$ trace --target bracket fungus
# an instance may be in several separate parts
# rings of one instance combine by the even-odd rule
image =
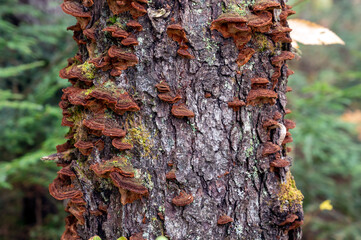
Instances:
[[[85,29],[89,22],[91,18],[91,13],[89,12],[85,12],[83,9],[82,5],[77,2],[73,1],[66,1],[61,4],[61,8],[62,8],[64,12],[77,18],[78,21],[82,29]]]
[[[280,146],[271,142],[268,142],[263,145],[263,150],[262,155],[265,156],[279,152],[281,150]]]
[[[169,83],[167,83],[163,81],[161,81],[161,82],[155,85],[155,86],[159,92],[163,93],[170,92],[171,90],[168,84]]]
[[[179,43],[181,46],[188,42],[184,28],[179,24],[172,24],[168,26],[167,27],[167,33],[170,38],[175,41]]]
[[[180,193],[180,194],[172,199],[172,203],[177,206],[184,206],[188,205],[192,203],[194,199],[192,195],[191,194],[187,194],[187,193],[183,191],[181,192]]]
[[[169,180],[176,180],[176,170],[174,169],[170,170],[166,175],[166,179]]]
[[[134,170],[132,165],[131,165],[127,159],[119,157],[114,157],[110,160],[102,161],[102,162],[94,164],[90,166],[90,169],[93,170],[96,175],[100,177],[108,177],[108,174],[112,172],[117,172],[123,176],[125,177],[132,178],[134,177]]]
[[[148,196],[148,189],[141,184],[140,180],[133,178],[127,178],[116,172],[110,172],[110,177],[115,186],[118,187],[119,191],[121,194],[121,203],[124,205],[128,203],[131,203],[136,200],[140,199],[144,196]]]
[[[276,100],[278,97],[277,93],[272,90],[266,89],[252,89],[249,93],[247,97],[247,105],[252,105],[254,106],[260,104],[269,104],[274,105],[276,102]]]
[[[224,225],[230,223],[234,221],[234,219],[226,215],[223,215],[219,217],[217,221],[217,224],[220,225]]]
[[[252,6],[252,10],[255,12],[264,11],[268,11],[276,9],[280,9],[281,7],[280,3],[276,2],[278,1],[261,0],[257,0],[255,4]]]
[[[158,94],[158,96],[162,101],[170,103],[175,103],[182,99],[182,98],[179,94],[175,94],[171,92],[168,92],[164,93]]]
[[[284,124],[287,129],[287,130],[292,129],[294,129],[296,127],[296,123],[293,121],[289,119],[284,119]]]
[[[252,78],[251,81],[251,87],[253,90],[261,88],[267,88],[268,83],[270,83],[268,79],[266,78]]]
[[[118,26],[116,25],[111,25],[113,26],[109,26],[101,30],[105,32],[110,32],[112,36],[112,37],[117,38],[127,38],[129,35],[129,33]]]
[[[238,66],[242,66],[248,62],[252,57],[255,52],[256,51],[252,48],[244,48],[242,49],[241,49],[238,56],[237,61]]]
[[[281,157],[278,158],[270,163],[270,165],[271,167],[282,168],[286,167],[290,165],[290,164],[291,163],[284,158],[279,158]]]
[[[173,115],[178,118],[189,117],[189,118],[193,118],[195,116],[193,112],[187,108],[185,104],[181,104],[179,105],[173,105],[171,111],[172,115]]]
[[[194,56],[189,53],[187,44],[188,40],[186,36],[186,33],[183,27],[179,24],[172,24],[167,27],[167,35],[173,40],[179,43],[180,47],[177,51],[177,54],[185,58],[190,59],[194,59]]]
[[[249,15],[247,26],[251,27],[251,29],[255,32],[265,33],[269,31],[272,25],[272,13],[265,11],[261,12],[257,12],[259,13]]]
[[[143,30],[143,28],[141,24],[138,24],[140,23],[134,20],[130,20],[126,25],[129,27],[134,28],[137,32],[138,30],[138,32]]]
[[[241,107],[246,105],[244,101],[237,99],[239,98],[234,98],[233,101],[228,102],[228,107],[233,109],[235,112],[239,110]]]
[[[128,143],[122,141],[122,138],[114,138],[112,141],[112,145],[116,148],[121,151],[129,150],[133,148],[132,144]]]
[[[73,145],[77,148],[78,148],[81,153],[86,156],[90,155],[94,146],[95,145],[91,142],[83,141],[84,140],[80,140],[78,141]]]

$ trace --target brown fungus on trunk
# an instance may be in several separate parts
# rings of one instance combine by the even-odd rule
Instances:
[[[80,23],[81,29],[85,29],[88,24],[90,21],[91,17],[91,13],[89,12],[85,12],[83,9],[82,5],[77,2],[73,1],[66,1],[61,4],[61,8],[62,8],[64,12],[77,18],[79,25]]]
[[[90,168],[97,176],[102,177],[108,177],[109,173],[113,172],[117,172],[123,176],[125,177],[132,178],[134,177],[134,171],[133,167],[126,158],[118,157],[114,157],[110,160],[102,161],[102,162],[91,165]]]
[[[240,50],[252,39],[251,30],[246,24],[248,20],[246,18],[239,15],[230,13],[225,13],[227,14],[222,14],[219,18],[213,21],[211,25],[211,30],[216,30],[221,33],[224,38],[227,38],[232,37],[237,48],[238,49]],[[239,65],[241,64],[242,60],[237,61]],[[241,59],[242,55],[238,57]]]
[[[116,104],[113,106],[110,107],[116,112],[116,113],[121,115],[125,113],[126,112],[132,112],[139,111],[140,109],[139,107],[129,95],[127,92],[122,93],[117,95],[118,100]]]
[[[75,186],[71,184],[71,177],[66,176],[62,176],[59,174],[57,178],[55,178],[53,182],[49,184],[49,192],[54,198],[58,200],[62,200],[74,198],[83,196],[83,193],[79,190],[74,187]]]
[[[193,112],[194,111],[189,110],[185,104],[181,104],[179,105],[173,105],[171,111],[172,115],[178,118],[189,117],[189,118],[193,118],[195,116]]]
[[[177,54],[181,56],[182,57],[189,59],[195,59],[195,58],[192,54],[191,55],[187,49],[189,48],[187,47],[182,46],[181,48],[177,50]]]
[[[61,240],[68,240],[70,239],[75,240],[79,240],[82,238],[78,235],[77,230],[77,219],[72,215],[70,215],[65,218],[65,230],[62,235],[60,239]]]
[[[279,152],[281,150],[280,146],[271,142],[266,142],[268,143],[263,144],[263,153],[262,151],[263,156],[265,156]]]
[[[184,28],[179,24],[172,24],[167,27],[167,33],[170,38],[175,41],[179,43],[180,46],[186,45],[184,44],[188,42]]]
[[[248,19],[247,26],[251,27],[252,31],[256,32],[265,33],[269,31],[272,25],[272,13],[265,11],[264,12],[260,12],[255,14],[250,14],[248,17]]]
[[[179,94],[175,94],[171,92],[165,92],[167,93],[162,93],[158,94],[158,97],[163,101],[169,103],[175,103],[182,99],[182,98]]]
[[[118,128],[108,128],[106,127],[102,132],[103,135],[111,137],[117,137],[122,138],[126,136],[126,131],[122,129]]]
[[[171,90],[168,84],[169,83],[164,82],[166,81],[161,81],[161,82],[155,85],[155,86],[159,92],[163,93],[170,92]]]
[[[93,6],[94,3],[93,0],[82,0],[82,5],[89,8],[89,7]]]
[[[185,191],[181,191],[180,194],[172,199],[172,203],[177,206],[184,206],[188,205],[192,203],[194,199],[192,195],[191,194],[187,194]]]
[[[240,50],[237,60],[237,62],[238,66],[242,66],[248,62],[252,57],[255,52],[256,51],[252,48],[242,48],[244,49]]]
[[[278,1],[261,0],[257,0],[255,4],[252,6],[252,10],[255,12],[264,11],[270,11],[276,9],[280,9],[281,7],[280,3],[276,2]]]
[[[283,145],[289,143],[293,142],[292,134],[289,132],[287,132],[286,136],[283,141],[282,143]]]
[[[128,36],[128,37],[122,40],[121,43],[122,45],[127,46],[135,46],[139,44],[139,43],[135,37],[133,36]]]
[[[251,88],[255,90],[256,89],[263,88],[267,88],[268,83],[270,83],[268,79],[266,78],[252,78],[251,81]]]
[[[272,26],[270,32],[269,30],[269,34],[274,42],[289,43],[293,42],[291,41],[293,40],[289,37],[289,33],[293,30],[292,29],[287,27],[283,27],[281,24],[277,23],[276,25]]]
[[[220,225],[224,225],[230,223],[234,221],[234,219],[226,215],[223,215],[219,217],[217,221],[217,224]]]
[[[129,150],[133,148],[132,144],[124,142],[122,142],[122,138],[114,138],[112,141],[112,145],[116,148],[121,151]]]
[[[109,32],[111,33],[112,37],[119,38],[127,38],[129,35],[129,33],[118,26],[116,25],[111,25],[113,26],[109,26],[103,29],[102,31]]]
[[[246,105],[244,101],[237,99],[239,98],[234,98],[233,101],[228,102],[228,107],[233,109],[235,112],[239,111],[239,110],[241,107]]]
[[[282,168],[286,167],[290,165],[290,162],[288,161],[284,158],[278,157],[280,158],[278,158],[270,163],[270,166],[273,167],[278,168]]]
[[[169,180],[176,180],[176,169],[173,169],[169,171],[166,175],[166,179]]]
[[[282,10],[282,11],[279,17],[280,19],[280,21],[281,25],[286,27],[287,25],[287,18],[292,15],[296,13],[293,9],[292,11],[292,6],[286,5]]]
[[[278,97],[277,93],[271,90],[267,89],[256,89],[250,91],[247,97],[247,105],[252,105],[254,106],[260,104],[267,104],[274,105],[276,102],[276,100]]]
[[[143,28],[141,24],[138,24],[140,23],[134,20],[130,20],[126,25],[129,27],[133,28],[137,31],[139,32],[143,30]]]
[[[99,116],[101,117],[94,118],[84,119],[82,123],[83,123],[83,125],[90,129],[95,130],[104,130],[105,127],[104,122],[105,121],[104,118],[106,116]]]
[[[144,196],[148,196],[148,189],[141,184],[140,180],[138,180],[134,178],[127,178],[116,172],[110,172],[110,177],[115,186],[118,188],[121,195],[121,203],[124,205],[128,203],[131,203],[142,198]]]
[[[84,140],[80,140],[78,141],[73,145],[77,148],[78,148],[81,153],[86,156],[90,155],[94,146],[95,145],[91,142],[83,141]]]
[[[289,214],[284,221],[277,225],[281,226],[285,226],[285,225],[293,223],[293,222],[299,218],[296,214]]]
[[[293,121],[289,119],[284,119],[284,124],[287,129],[287,130],[292,129],[294,129],[296,127],[296,123]]]
[[[143,238],[143,233],[141,232],[139,233],[133,234],[130,238],[129,240],[147,240]]]

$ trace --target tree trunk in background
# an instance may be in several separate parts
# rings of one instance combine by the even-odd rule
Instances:
[[[284,61],[292,58],[285,18],[293,12],[280,0],[281,12],[276,2],[268,1],[229,3],[209,0],[193,1],[154,0],[149,2],[126,0],[120,1],[106,0],[82,1],[68,0],[61,6],[65,12],[78,18],[78,25],[70,27],[79,46],[79,52],[60,73],[61,77],[69,79],[73,86],[65,89],[60,106],[64,111],[63,125],[70,126],[67,143],[57,147],[59,153],[48,157],[57,161],[63,168],[50,186],[50,193],[59,200],[68,199],[66,210],[70,213],[62,239],[88,239],[96,235],[104,239],[116,239],[122,236],[132,239],[152,239],[164,235],[172,240],[199,239],[301,239],[301,231],[299,227],[303,223],[302,195],[296,188],[289,170],[290,158],[286,157],[288,150],[284,145],[292,140],[286,129],[294,127],[291,121],[285,120],[287,79],[290,73]],[[132,25],[135,18],[144,29]],[[242,19],[247,19],[248,28]]]

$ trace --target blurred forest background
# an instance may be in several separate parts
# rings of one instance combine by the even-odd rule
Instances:
[[[66,80],[59,79],[57,72],[66,65],[66,59],[76,53],[76,46],[71,33],[66,31],[66,27],[74,23],[74,19],[62,13],[59,6],[62,0],[0,0],[0,215],[0,240],[29,239],[45,240],[58,239],[63,230],[65,213],[62,204],[54,200],[48,193],[48,185],[55,177],[58,170],[54,163],[41,162],[40,158],[55,152],[55,146],[64,142],[63,138],[68,128],[60,126],[62,117],[61,110],[57,105],[60,100],[61,89],[69,85]],[[361,26],[361,0],[290,0],[289,4],[293,5],[298,14],[294,17],[309,20],[322,25],[334,31],[346,42],[345,46],[338,45],[326,46],[310,46],[300,45],[301,58],[289,64],[296,73],[290,77],[289,84],[294,90],[288,95],[292,114],[288,115],[297,122],[297,128],[292,131],[294,141],[292,154],[294,159],[293,171],[298,186],[305,196],[304,207],[306,218],[304,228],[304,239],[350,240],[361,239],[361,106]],[[330,199],[333,209],[326,210],[319,204]]]

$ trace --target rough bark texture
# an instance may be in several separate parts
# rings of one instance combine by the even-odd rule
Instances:
[[[133,32],[140,44],[132,50],[140,60],[138,64],[123,71],[120,76],[112,77],[108,72],[98,68],[93,71],[92,84],[85,85],[72,78],[73,85],[85,89],[109,84],[114,88],[128,92],[141,110],[117,115],[108,107],[105,114],[120,125],[126,132],[125,141],[133,144],[133,148],[126,151],[119,151],[113,147],[111,137],[102,135],[97,137],[89,133],[84,140],[84,129],[80,135],[79,122],[88,118],[91,111],[82,105],[76,109],[81,112],[80,118],[72,123],[69,150],[79,140],[95,141],[102,138],[104,148],[93,147],[90,155],[84,156],[77,150],[71,150],[70,156],[57,158],[58,164],[69,168],[75,175],[68,174],[72,187],[81,191],[84,202],[77,205],[76,210],[69,212],[77,218],[68,217],[66,236],[76,239],[88,239],[96,234],[103,239],[115,239],[122,236],[128,237],[143,232],[143,239],[153,239],[163,234],[172,240],[201,239],[301,239],[301,231],[299,226],[303,219],[301,201],[288,167],[271,167],[269,162],[286,159],[286,147],[278,143],[285,133],[281,128],[265,128],[265,120],[274,120],[283,126],[286,107],[287,66],[282,62],[280,75],[274,89],[278,96],[275,104],[264,103],[242,106],[235,111],[227,105],[236,98],[246,102],[251,88],[251,79],[260,77],[270,79],[276,70],[271,58],[279,55],[284,51],[290,51],[290,43],[274,44],[269,36],[262,37],[266,44],[254,39],[262,33],[255,34],[246,46],[256,50],[249,62],[241,67],[237,65],[238,50],[232,38],[225,38],[216,30],[210,31],[211,23],[219,17],[231,4],[213,0],[174,1],[170,0],[152,0],[147,7],[148,13],[137,20],[144,28],[139,33],[127,27],[128,32]],[[116,20],[124,26],[132,18],[128,11],[114,18],[106,0],[94,0],[94,5],[83,10],[91,12],[92,18],[86,28],[95,28],[95,43],[85,39],[86,44],[80,44],[79,56],[83,62],[106,53],[111,46],[119,45],[120,40],[101,30],[112,24],[109,19]],[[111,159],[115,156],[126,157],[135,170],[135,178],[141,180],[143,186],[148,189],[148,195],[125,205],[122,204],[119,190],[106,174],[100,178],[89,166]],[[172,92],[178,94],[183,98],[176,104],[183,103],[194,113],[195,118],[176,118],[171,113],[173,104],[159,100],[156,85],[162,81],[168,83]],[[169,24],[179,24],[185,29],[188,51],[195,59],[184,58],[177,54],[180,44],[168,37],[166,30]],[[193,195],[193,202],[184,206],[176,206],[172,200],[181,193]],[[279,151],[265,154],[265,146],[272,142],[280,147]],[[225,214],[234,220],[222,225],[216,222]],[[69,235],[70,226],[76,228],[77,234]],[[249,4],[239,1],[249,13]],[[281,5],[285,9],[285,3],[280,0]],[[277,22],[277,17],[273,17],[273,22]],[[172,169],[174,174],[167,175]],[[80,217],[75,215],[80,212]]]

